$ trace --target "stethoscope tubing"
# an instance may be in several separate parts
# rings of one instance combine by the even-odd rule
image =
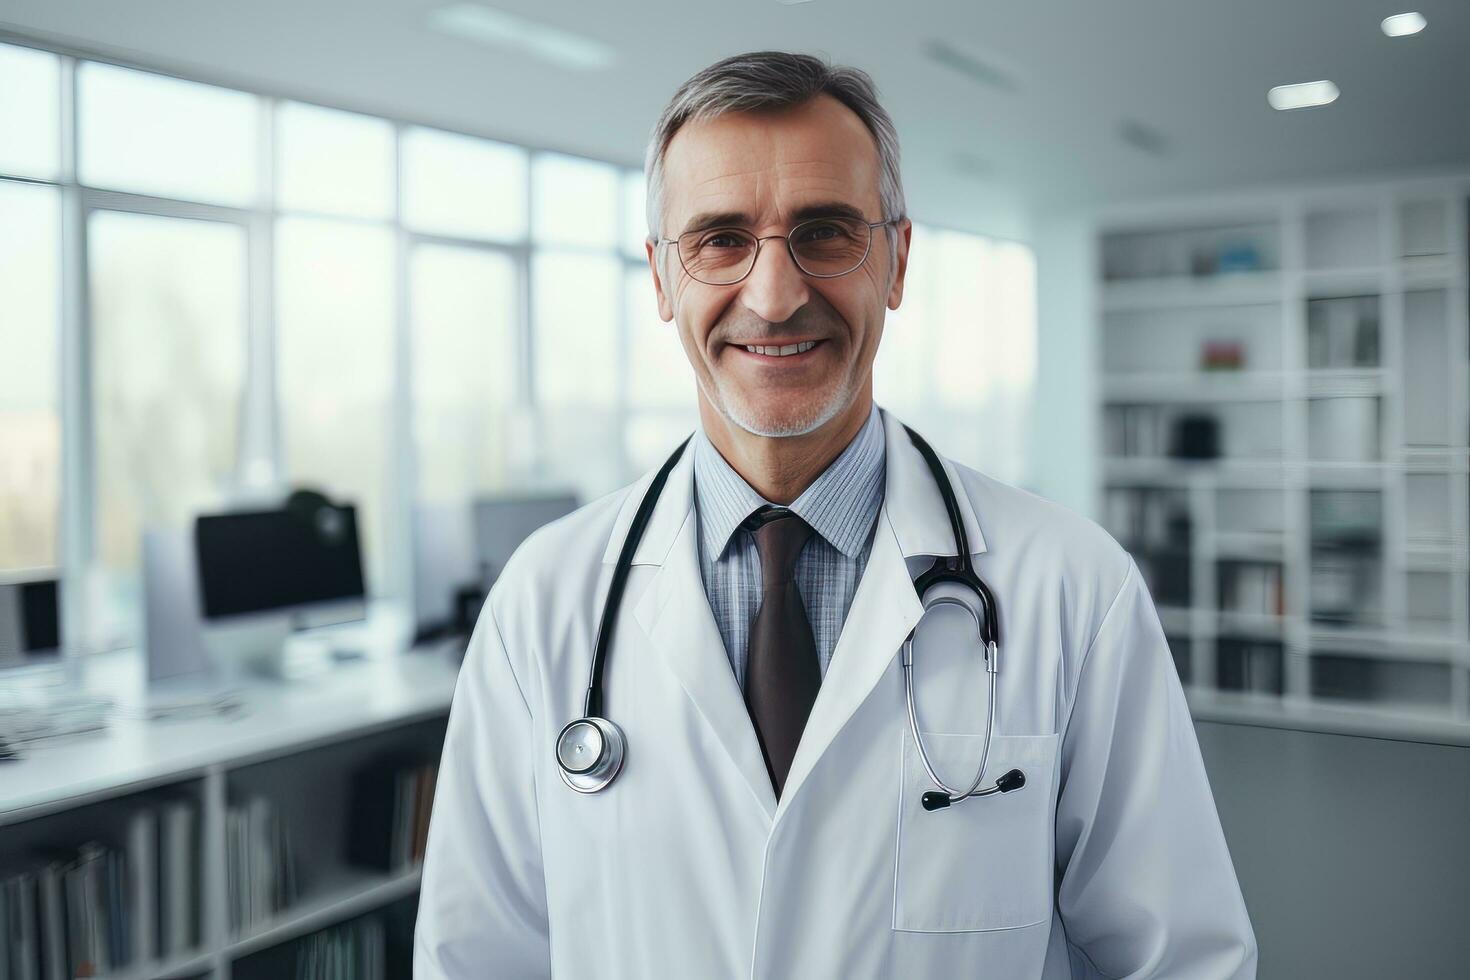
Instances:
[[[947,801],[935,793],[925,793],[925,809],[932,809],[930,795],[942,806],[973,796],[982,797],[1024,786],[1024,775],[1015,769],[991,788],[978,789],[985,775],[996,716],[996,695],[999,666],[999,629],[997,604],[988,587],[974,571],[966,533],[955,493],[936,453],[910,426],[903,427],[925,460],[942,497],[954,537],[957,554],[952,558],[940,558],[914,582],[921,599],[931,585],[948,581],[975,592],[985,619],[966,603],[953,597],[941,596],[924,605],[925,613],[936,604],[959,604],[974,618],[985,656],[988,681],[986,724],[979,769],[971,785],[962,794],[946,783],[935,770],[922,739],[912,679],[912,644],[917,625],[903,643],[903,671],[909,724],[920,759],[931,780],[946,795]],[[626,742],[621,729],[602,715],[602,681],[613,630],[633,558],[669,474],[688,446],[691,434],[665,462],[649,486],[629,526],[612,575],[597,633],[584,705],[585,716],[566,725],[558,737],[558,764],[563,781],[576,792],[590,795],[606,787],[622,768]],[[561,759],[560,750],[564,744],[579,746],[578,737],[593,730],[599,735],[599,749],[594,762],[573,770]],[[1004,789],[1001,784],[1014,777],[1015,781]]]
[[[918,625],[904,642],[902,661],[907,709],[911,734],[921,762],[932,782],[954,802],[972,796],[984,796],[1001,791],[996,787],[978,790],[986,771],[995,718],[998,665],[998,646],[992,641],[985,644],[985,655],[987,682],[987,704],[986,725],[979,766],[970,787],[962,791],[953,788],[939,776],[928,755],[922,738],[914,691],[912,643]],[[980,633],[980,621],[974,610],[967,604],[953,597],[942,596],[925,606],[925,613],[940,604],[959,606],[975,620],[977,633]]]

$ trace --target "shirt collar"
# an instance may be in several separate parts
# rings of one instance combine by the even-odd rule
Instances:
[[[835,548],[851,559],[858,556],[882,502],[885,471],[885,434],[876,405],[872,406],[866,423],[845,449],[789,507]],[[721,557],[734,532],[751,513],[772,503],[751,487],[726,461],[700,427],[694,442],[694,477],[696,501],[705,553],[713,559]]]

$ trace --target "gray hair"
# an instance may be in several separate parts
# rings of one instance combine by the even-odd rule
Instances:
[[[730,112],[774,110],[798,106],[822,94],[831,95],[854,112],[874,137],[880,160],[879,194],[885,221],[906,217],[900,170],[900,151],[897,133],[890,116],[878,102],[876,89],[869,74],[857,68],[833,65],[812,55],[770,51],[744,53],[724,59],[695,74],[678,89],[656,124],[647,149],[645,171],[647,178],[647,219],[651,238],[659,238],[663,192],[663,160],[669,144],[682,126],[691,121],[704,121]],[[890,234],[888,240],[896,246],[897,236]]]

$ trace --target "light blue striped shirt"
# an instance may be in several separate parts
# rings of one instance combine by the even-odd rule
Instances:
[[[862,429],[824,472],[789,507],[816,531],[797,560],[796,581],[812,627],[821,670],[824,675],[868,558],[885,483],[885,436],[876,404]],[[694,440],[694,476],[699,533],[700,563],[705,590],[738,683],[742,689],[750,625],[759,607],[761,591],[761,563],[752,533],[739,526],[752,512],[770,504],[730,466],[700,428]]]

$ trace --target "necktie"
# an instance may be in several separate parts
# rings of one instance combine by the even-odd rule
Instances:
[[[795,579],[796,560],[813,532],[813,528],[789,510],[768,509],[752,518],[753,533],[761,563],[762,599],[751,627],[745,677],[745,698],[778,800],[822,678],[812,631]]]

